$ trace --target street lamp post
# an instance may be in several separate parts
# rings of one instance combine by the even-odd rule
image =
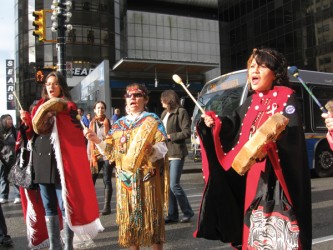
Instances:
[[[65,51],[66,49],[65,42],[65,31],[66,29],[64,25],[64,23],[65,25],[63,13],[64,15],[64,9],[60,7],[60,11],[58,21],[57,40],[57,44],[58,64],[58,70],[62,73],[64,77],[66,77],[66,73],[65,62],[66,55]],[[60,0],[60,4],[61,6],[64,2],[64,0]]]
[[[59,70],[66,79],[66,43],[65,32],[72,29],[72,25],[68,24],[71,16],[71,12],[68,11],[71,9],[72,2],[63,0],[53,0],[53,2],[51,6],[52,11],[53,9],[51,20],[53,21],[51,30],[54,32],[57,32],[57,44],[56,44],[58,60],[58,72]]]

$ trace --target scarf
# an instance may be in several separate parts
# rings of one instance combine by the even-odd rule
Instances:
[[[97,162],[101,155],[97,149],[95,143],[91,142],[89,142],[90,144],[90,165],[91,173],[93,174],[98,173],[98,166]],[[95,116],[90,123],[89,129],[90,128],[92,131],[96,132],[96,124],[99,123],[103,124],[104,128],[104,135],[107,135],[111,127],[110,125],[109,118],[108,120],[104,114],[100,117]]]

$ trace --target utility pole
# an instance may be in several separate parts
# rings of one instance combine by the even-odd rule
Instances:
[[[71,1],[59,0],[53,0],[53,2],[51,6],[52,11],[53,10],[51,18],[52,22],[53,21],[51,30],[54,32],[57,32],[57,45],[56,43],[58,62],[58,71],[60,71],[66,79],[66,39],[65,32],[72,29],[72,25],[68,24],[72,14],[68,11],[71,9],[72,3]]]

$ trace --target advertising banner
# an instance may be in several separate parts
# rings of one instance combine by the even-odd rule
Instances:
[[[15,80],[14,64],[14,60],[11,60],[7,59],[6,62],[6,87],[7,97],[6,95],[7,101],[7,110],[16,110],[15,99],[13,92],[15,91]]]

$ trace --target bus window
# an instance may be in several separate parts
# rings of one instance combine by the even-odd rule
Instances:
[[[203,104],[205,110],[209,111],[213,111],[219,116],[224,116],[229,115],[238,107],[240,103],[240,99],[242,95],[243,87],[239,87],[234,89],[231,89],[204,95],[198,99],[200,99],[200,104]],[[196,106],[193,113],[191,129],[194,131],[194,127],[197,123],[202,115]]]
[[[297,103],[297,110],[298,114],[300,114],[304,129],[305,127],[306,129],[306,123],[305,119],[306,115],[304,114],[305,110],[303,109],[304,103],[304,94],[303,90],[304,90],[299,84],[297,85],[291,85],[292,88],[295,92]]]
[[[315,86],[311,89],[313,93],[321,104],[321,105],[325,106],[325,105],[329,100],[333,99],[333,88],[323,87],[319,86]],[[313,101],[312,100],[313,127],[314,130],[319,130],[326,131],[326,127],[325,125],[324,120],[321,116],[322,111],[319,108],[317,104]]]
[[[244,89],[240,87],[233,89],[229,89],[225,91],[221,91],[220,94],[215,95],[207,102],[206,107],[207,110],[211,110],[215,112],[218,116],[224,116],[231,115],[234,110],[239,106],[240,98],[243,90]]]

